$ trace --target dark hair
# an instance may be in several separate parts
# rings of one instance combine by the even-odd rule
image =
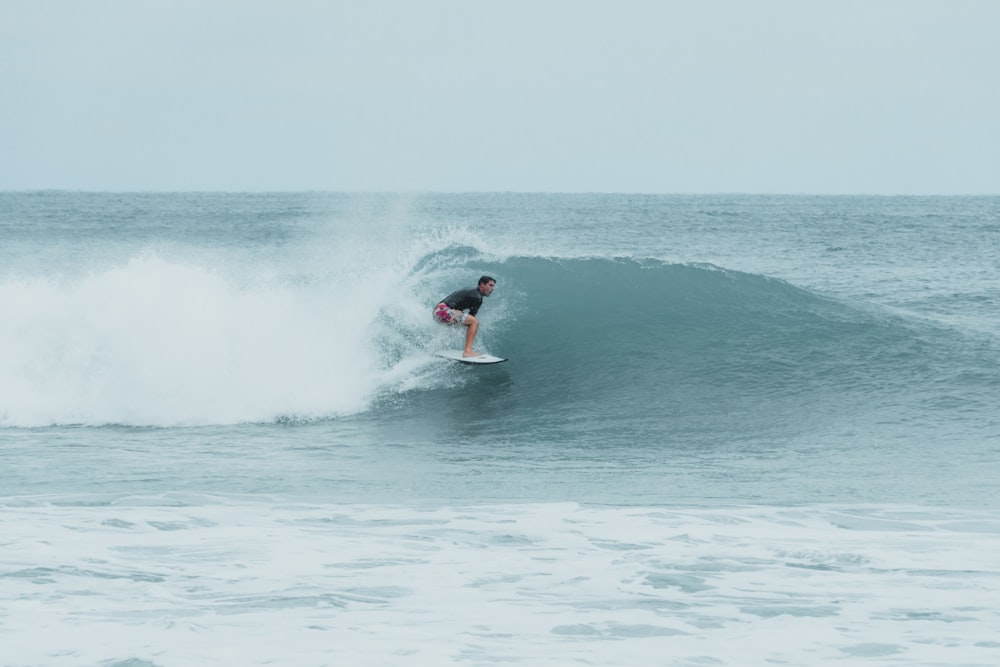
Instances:
[[[495,279],[489,276],[485,275],[481,276],[478,282],[479,285],[485,284],[490,282],[491,281],[495,283],[496,281]]]

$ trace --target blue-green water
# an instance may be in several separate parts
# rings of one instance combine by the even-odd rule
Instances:
[[[985,628],[994,627],[1000,462],[1000,198],[544,195],[126,194],[0,193],[0,502],[4,507],[1,614],[17,622],[0,632],[0,644],[15,647],[6,664],[397,664],[404,656],[430,664],[479,664],[499,660],[538,664],[674,664],[847,661],[859,664],[992,664],[999,648]],[[434,357],[434,350],[461,346],[460,334],[432,323],[429,310],[441,297],[486,273],[499,283],[481,310],[480,348],[512,359],[497,367],[471,368]],[[296,648],[267,648],[262,627],[279,627]],[[31,641],[43,614],[59,643]]]

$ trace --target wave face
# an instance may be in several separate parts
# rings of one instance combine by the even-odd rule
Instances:
[[[483,427],[506,429],[520,438],[533,430],[540,439],[589,437],[600,443],[715,438],[723,431],[728,439],[847,428],[869,420],[871,425],[920,420],[933,422],[936,409],[947,410],[957,402],[972,410],[1000,387],[996,363],[983,365],[983,346],[954,332],[851,303],[834,300],[782,281],[742,272],[648,260],[594,258],[556,259],[519,257],[492,265],[488,269],[503,277],[494,298],[507,300],[501,331],[483,335],[491,350],[513,358],[490,375],[465,373],[471,394],[457,404],[451,389],[428,393],[417,401],[422,411],[462,418],[462,409]],[[491,302],[480,313],[487,319]]]

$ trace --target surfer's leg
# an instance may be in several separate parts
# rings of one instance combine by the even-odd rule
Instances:
[[[464,357],[478,356],[478,353],[474,352],[472,349],[473,342],[478,332],[478,319],[471,315],[466,315],[463,324],[467,327],[465,345],[463,352]]]

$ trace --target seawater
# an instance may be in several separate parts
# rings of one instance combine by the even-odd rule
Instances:
[[[992,665],[1000,663],[1000,512],[1000,197],[659,196],[506,194],[430,195],[7,192],[0,202],[0,665],[397,665],[401,664],[652,665]],[[480,349],[512,359],[495,367],[471,368],[434,357],[435,350],[461,346],[461,333],[433,324],[429,310],[445,293],[473,284],[484,273],[499,283],[481,310]]]

